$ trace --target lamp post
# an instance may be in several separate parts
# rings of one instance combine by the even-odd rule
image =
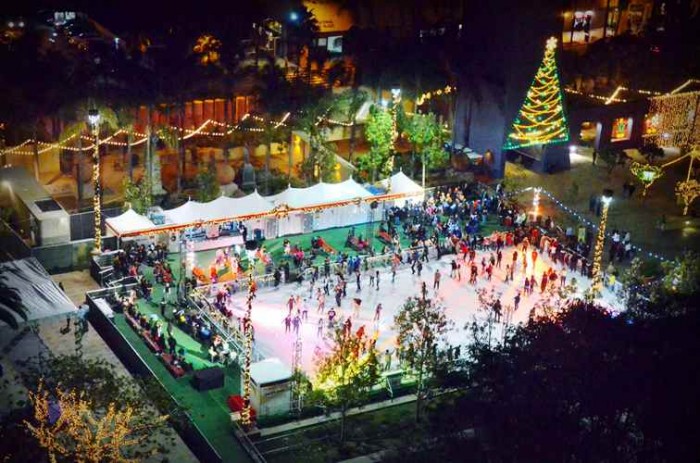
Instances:
[[[538,220],[539,212],[540,194],[543,188],[537,187],[532,191],[534,191],[532,203],[532,210],[533,218],[532,222],[537,222]]]
[[[88,124],[94,137],[94,146],[92,158],[93,164],[93,175],[92,175],[94,194],[93,199],[94,221],[94,245],[93,254],[98,255],[102,253],[101,213],[101,197],[100,174],[99,147],[99,131],[100,115],[98,110],[93,108],[88,111]]]
[[[252,360],[253,341],[252,308],[252,302],[255,297],[256,289],[256,285],[253,278],[253,268],[254,262],[251,259],[248,280],[248,292],[246,308],[246,312],[244,320],[245,350],[245,359],[243,375],[243,407],[241,417],[241,421],[244,428],[248,430],[252,424],[251,417],[250,392],[251,375],[250,371]]]
[[[398,138],[397,119],[397,108],[400,103],[401,99],[401,89],[397,87],[391,89],[392,101],[391,113],[392,117],[392,131],[391,135],[392,139],[392,155],[391,155],[388,163],[389,171],[388,185],[387,192],[391,194],[391,178],[393,174],[394,163],[395,159],[393,152],[395,143]]]
[[[604,249],[605,233],[609,207],[612,200],[612,190],[605,189],[601,199],[602,204],[601,215],[599,227],[596,244],[594,250],[594,257],[592,271],[592,282],[590,290],[591,297],[597,297],[600,293],[602,281],[602,275],[601,271],[602,257]]]

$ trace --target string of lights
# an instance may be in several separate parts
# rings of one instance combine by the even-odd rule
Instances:
[[[566,142],[569,138],[567,121],[564,112],[562,95],[556,60],[557,38],[551,37],[547,42],[544,58],[535,76],[520,110],[513,123],[503,149],[507,150],[532,146]]]
[[[453,86],[448,85],[443,88],[423,93],[416,98],[416,105],[418,106],[423,105],[427,101],[439,96],[448,95],[457,91],[457,88]]]
[[[247,429],[251,426],[251,416],[252,418],[250,399],[251,368],[253,343],[252,322],[252,302],[255,297],[256,287],[253,277],[253,263],[252,260],[249,264],[248,292],[246,306],[246,314],[244,320],[245,346],[245,355],[243,393],[243,407],[241,417],[243,427]]]
[[[558,199],[548,191],[541,188],[540,192],[546,196],[557,206],[575,218],[581,223],[595,230],[598,230],[599,226],[594,222],[587,219],[575,210],[569,207]],[[640,247],[632,245],[632,250],[648,257],[662,261],[666,261],[669,260],[659,254],[647,251]],[[515,193],[516,194],[527,192],[535,188],[536,187],[528,187]],[[611,233],[606,233],[606,236],[611,236]]]
[[[592,284],[590,289],[592,297],[596,297],[600,294],[602,285],[602,273],[601,271],[602,259],[606,234],[605,232],[606,228],[609,208],[612,197],[604,195],[601,199],[602,205],[600,223],[594,250],[592,270]]]
[[[284,117],[278,121],[264,119],[258,116],[251,116],[247,114],[242,117],[238,124],[232,125],[208,119],[195,129],[185,129],[175,126],[169,126],[161,129],[171,130],[175,132],[183,132],[187,134],[182,139],[189,139],[195,136],[211,136],[222,137],[230,135],[235,131],[261,132],[265,130],[257,127],[242,127],[241,123],[250,117],[256,121],[269,124],[275,128],[284,127],[291,113],[286,113]],[[52,143],[28,139],[18,145],[0,151],[0,155],[10,154],[32,156],[45,153],[55,149],[59,149],[78,152],[94,150],[94,144],[77,147],[69,145],[71,141],[77,138],[79,134],[74,134],[61,141]],[[148,138],[146,134],[134,131],[130,134],[140,137],[130,143],[126,142],[114,141],[114,138],[120,135],[128,135],[129,131],[120,129],[102,139],[98,140],[98,144],[125,147],[129,145],[137,146],[146,142]],[[204,131],[211,125],[227,128],[225,131]],[[24,146],[37,144],[40,148],[36,150],[21,150]],[[93,143],[95,139],[81,134],[80,139]]]

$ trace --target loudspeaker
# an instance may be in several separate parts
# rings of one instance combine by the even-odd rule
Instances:
[[[196,389],[200,391],[203,391],[220,388],[224,386],[224,373],[222,368],[216,367],[207,368],[199,370],[194,373],[193,384]]]

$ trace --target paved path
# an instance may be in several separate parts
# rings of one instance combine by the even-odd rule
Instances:
[[[39,331],[39,336],[44,345],[56,355],[66,355],[75,353],[76,343],[74,323],[67,325],[66,319],[58,319],[46,320],[41,323]],[[91,359],[104,359],[115,367],[117,374],[129,376],[129,372],[91,325],[81,340],[82,352],[85,357]],[[77,306],[84,301],[85,292],[100,288],[90,276],[88,271],[77,271],[51,276],[57,282],[62,282],[68,296]],[[148,462],[161,462],[165,456],[171,462],[195,463],[199,461],[182,440],[177,433],[173,433],[175,440],[174,445],[167,441],[164,445],[171,450],[167,456],[160,455],[149,458]],[[65,329],[70,325],[70,331]]]

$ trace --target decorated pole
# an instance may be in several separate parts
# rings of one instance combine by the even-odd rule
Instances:
[[[101,194],[100,171],[99,146],[99,135],[100,115],[97,109],[90,109],[88,112],[88,123],[94,137],[94,146],[92,158],[93,164],[93,172],[92,174],[93,188],[94,236],[94,248],[92,253],[97,255],[102,253],[101,208]]]
[[[251,416],[250,393],[250,386],[251,380],[250,371],[252,359],[253,340],[252,325],[252,302],[255,297],[256,289],[256,285],[253,276],[253,262],[250,262],[248,285],[248,293],[246,307],[246,314],[244,320],[245,348],[245,359],[243,381],[243,397],[242,424],[245,429],[249,429],[252,423]]]
[[[605,235],[609,206],[612,200],[612,194],[611,190],[604,190],[603,195],[601,199],[602,203],[601,217],[599,227],[596,243],[594,250],[594,258],[592,270],[592,282],[590,290],[590,296],[596,298],[600,293],[602,282],[602,275],[601,271],[602,259],[604,248]]]
[[[539,212],[540,194],[543,188],[537,187],[533,189],[532,211],[533,217],[533,222],[537,222],[538,216],[539,216]]]

